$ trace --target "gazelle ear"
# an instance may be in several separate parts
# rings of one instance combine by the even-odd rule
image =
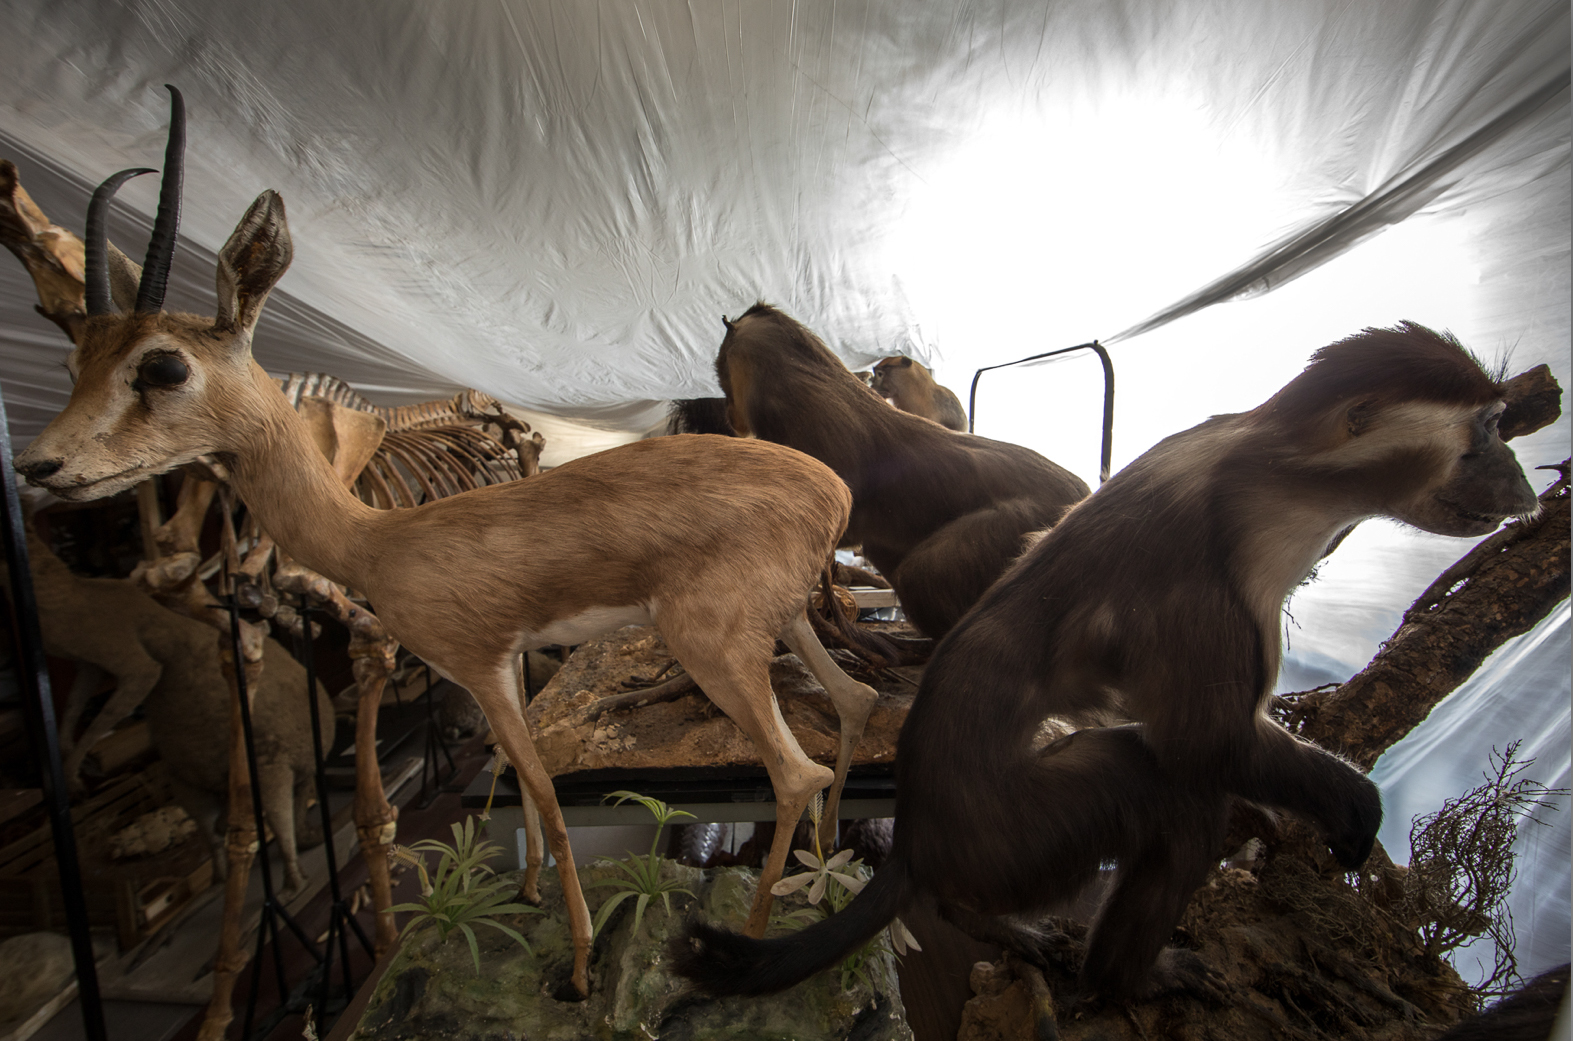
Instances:
[[[250,333],[255,325],[268,294],[289,266],[292,258],[292,247],[282,199],[275,191],[267,190],[256,198],[219,254],[217,272],[217,314],[215,326],[218,330]]]
[[[142,267],[126,255],[111,242],[107,242],[107,257],[111,297],[117,308],[123,312],[130,312],[134,309],[138,295],[142,271]]]

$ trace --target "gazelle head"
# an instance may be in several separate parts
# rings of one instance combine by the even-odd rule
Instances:
[[[158,212],[145,263],[141,269],[107,244],[106,219],[110,198],[124,181],[150,170],[134,169],[115,173],[94,192],[87,216],[85,266],[86,324],[67,363],[74,385],[68,405],[14,461],[26,479],[69,501],[107,497],[154,475],[227,448],[225,433],[245,411],[241,402],[252,386],[251,337],[267,295],[289,265],[293,253],[281,197],[269,189],[252,204],[218,256],[216,316],[212,320],[161,310],[176,241],[183,167],[184,107],[180,92],[171,86],[172,118]]]

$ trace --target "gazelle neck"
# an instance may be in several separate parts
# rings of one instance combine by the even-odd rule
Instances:
[[[333,581],[360,589],[374,554],[367,542],[380,512],[361,502],[346,488],[313,441],[306,426],[270,377],[253,361],[251,368],[252,392],[247,395],[245,412],[250,421],[234,425],[229,450],[232,487],[266,531],[286,553]]]

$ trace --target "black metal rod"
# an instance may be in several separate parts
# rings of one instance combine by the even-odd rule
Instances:
[[[970,387],[968,409],[968,433],[975,432],[976,395],[979,382],[983,373],[997,369],[1019,365],[1081,350],[1092,350],[1098,355],[1104,372],[1104,398],[1100,455],[1100,482],[1108,480],[1111,470],[1114,391],[1114,372],[1112,360],[1103,346],[1096,340],[1087,343],[1046,352],[1008,362],[980,368],[976,370]]]
[[[269,860],[265,838],[265,820],[261,796],[259,771],[256,758],[254,737],[245,669],[245,661],[240,633],[238,609],[235,596],[231,591],[225,598],[229,615],[234,671],[250,785],[250,794],[257,838],[257,854],[264,893],[264,908],[274,900]],[[285,839],[279,836],[281,844]]]
[[[257,998],[264,970],[262,956],[263,946],[271,933],[275,967],[281,999],[287,992],[278,924],[283,923],[319,965],[324,961],[315,945],[277,900],[273,887],[264,828],[265,824],[248,691],[237,601],[232,589],[224,596],[230,621],[230,634],[237,694],[251,791],[251,798],[257,842],[258,868],[261,876],[263,895],[256,952],[241,1037],[250,1039]],[[284,842],[294,842],[294,836],[279,834],[277,838],[282,850]],[[231,584],[226,575],[226,586]]]
[[[1098,354],[1104,373],[1104,396],[1100,458],[1100,483],[1107,481],[1111,475],[1112,455],[1112,436],[1114,417],[1114,402],[1115,380],[1112,360],[1107,351],[1099,341],[1092,341],[1091,348]]]
[[[353,995],[355,987],[348,943],[350,931],[354,932],[365,953],[374,958],[374,946],[350,914],[341,888],[329,795],[321,718],[318,701],[310,602],[303,595],[299,601],[299,615],[301,623],[300,651],[306,674],[306,692],[312,731],[317,799],[324,840],[324,853],[330,893],[329,921],[321,971],[322,979],[317,1008],[320,1023],[325,1021],[332,993],[332,972],[336,941],[346,999]]]
[[[0,399],[0,484],[4,485],[5,508],[3,518],[6,559],[9,568],[24,719],[30,742],[38,760],[45,803],[50,819],[56,859],[76,972],[79,999],[87,1041],[108,1041],[69,799],[60,753],[50,685],[26,543],[26,529],[16,484],[7,417]]]

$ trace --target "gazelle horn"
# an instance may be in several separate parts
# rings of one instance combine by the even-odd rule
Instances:
[[[158,312],[162,307],[177,238],[182,193],[185,137],[185,108],[182,95],[176,87],[165,84],[171,95],[171,119],[158,210],[143,268],[135,309],[139,313]]]
[[[142,174],[156,172],[149,168],[133,168],[120,171],[110,176],[94,191],[89,204],[84,235],[85,305],[88,317],[114,313],[108,270],[107,241],[107,216],[110,200],[121,185],[131,178]]]

